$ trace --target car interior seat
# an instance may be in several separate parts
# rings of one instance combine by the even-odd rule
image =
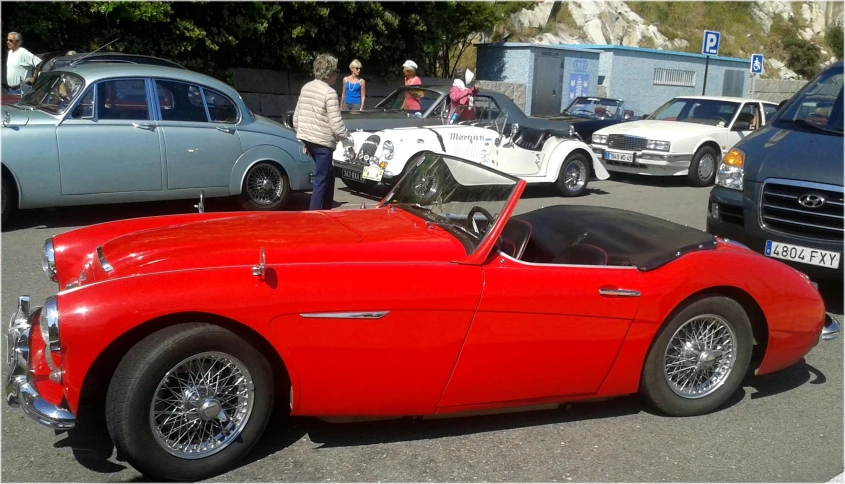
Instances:
[[[531,128],[521,129],[514,140],[514,144],[526,150],[539,151],[542,149],[544,143],[550,134],[548,131]]]
[[[532,231],[531,224],[523,220],[515,219],[509,219],[502,231],[500,249],[503,253],[515,259],[519,260],[524,253]]]

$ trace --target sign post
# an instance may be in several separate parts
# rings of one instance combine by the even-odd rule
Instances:
[[[702,91],[702,95],[705,95],[709,65],[709,60],[711,55],[718,56],[718,53],[720,41],[720,32],[705,30],[702,43],[702,54],[706,56],[704,79]]]
[[[755,83],[758,76],[763,73],[764,58],[764,54],[752,54],[751,59],[750,70],[752,78],[751,93],[750,97],[754,98],[756,89]]]

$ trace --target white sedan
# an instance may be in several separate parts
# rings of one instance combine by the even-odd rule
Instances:
[[[510,174],[521,177],[529,183],[554,183],[562,196],[579,196],[585,192],[589,178],[593,173],[599,179],[609,179],[609,174],[591,151],[589,145],[580,140],[574,132],[565,133],[533,128],[520,128],[518,124],[513,124],[505,135],[505,121],[498,126],[494,123],[446,125],[421,128],[398,128],[379,131],[374,133],[352,132],[355,154],[353,158],[339,145],[334,154],[334,164],[345,184],[354,190],[369,191],[380,183],[390,185],[399,180],[406,170],[408,162],[424,151],[448,154],[493,167]]]
[[[690,96],[674,98],[643,120],[612,125],[594,132],[591,142],[593,151],[610,171],[647,175],[672,176],[688,176],[690,183],[695,186],[713,185],[719,161],[736,143],[767,123],[777,110],[777,105],[770,102],[732,97]]]

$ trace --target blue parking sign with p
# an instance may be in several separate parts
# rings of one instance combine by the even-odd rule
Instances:
[[[764,55],[760,54],[752,54],[751,61],[751,74],[762,74],[763,72]]]
[[[707,55],[718,55],[718,52],[720,40],[720,32],[705,30],[702,45],[702,54]]]

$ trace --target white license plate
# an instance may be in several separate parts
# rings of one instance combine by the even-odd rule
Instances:
[[[383,169],[376,165],[369,165],[363,169],[362,178],[368,180],[372,180],[378,182],[382,179],[384,171]]]
[[[346,169],[341,169],[341,178],[348,179],[356,181],[362,181],[361,173],[354,170]]]
[[[841,258],[841,254],[836,252],[814,249],[772,241],[766,241],[765,255],[771,257],[786,260],[794,261],[834,269],[838,269]]]
[[[605,159],[608,160],[626,162],[633,163],[634,159],[634,154],[613,152],[609,151],[605,151],[604,156]]]

